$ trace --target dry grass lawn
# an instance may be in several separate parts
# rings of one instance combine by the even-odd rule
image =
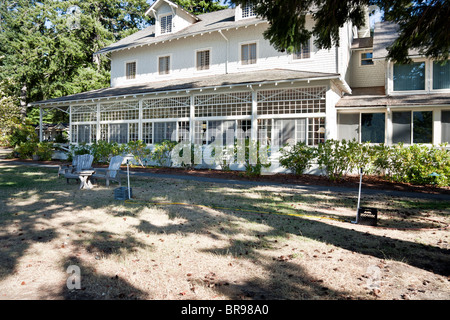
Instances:
[[[311,192],[300,188],[214,184],[200,182],[132,177],[133,200],[129,202],[114,200],[114,186],[107,188],[102,184],[91,190],[78,190],[78,183],[66,184],[66,180],[57,178],[55,170],[3,164],[0,168],[0,299],[260,299],[435,299],[446,300],[450,298],[449,230],[440,228],[449,224],[450,201],[406,198],[379,195],[363,197],[364,205],[379,208],[379,228],[352,224],[355,215],[356,193]],[[66,271],[72,264],[81,268],[80,289],[69,289],[66,282],[71,274]]]

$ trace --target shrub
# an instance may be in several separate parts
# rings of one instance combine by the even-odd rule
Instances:
[[[293,146],[289,145],[281,149],[281,155],[279,160],[281,165],[297,175],[301,175],[308,169],[311,167],[311,161],[314,157],[316,153],[314,148],[308,146],[303,142],[299,142]]]
[[[269,159],[267,158],[269,146],[261,146],[259,141],[254,141],[247,137],[243,143],[241,142],[235,141],[235,160],[242,161],[242,155],[244,159],[245,174],[248,176],[257,176],[261,175],[262,169],[263,167],[267,168],[271,166]]]
[[[330,139],[323,143],[319,144],[317,148],[317,162],[320,168],[325,170],[325,172],[328,178],[333,181],[340,180],[345,173],[349,172],[352,167],[352,163],[349,154],[352,150],[349,146],[346,140],[339,141],[337,140]]]
[[[35,152],[35,151],[37,147],[37,143],[33,141],[26,141],[24,142],[19,142],[17,146],[16,146],[14,150],[18,155],[19,159],[30,159]]]
[[[108,163],[111,157],[122,154],[124,150],[124,146],[122,146],[115,142],[110,142],[99,140],[91,145],[88,152],[94,156],[93,163]]]
[[[152,160],[156,161],[160,166],[164,166],[168,167],[172,166],[171,155],[173,149],[177,144],[177,142],[168,140],[165,140],[160,143],[155,144],[154,149],[152,153]]]
[[[39,142],[41,143],[37,143],[35,151],[35,153],[38,157],[39,155],[39,159],[44,161],[48,161],[52,159],[53,151],[54,153],[54,148],[53,143],[49,142]]]
[[[143,167],[145,167],[144,162],[147,162],[148,158],[150,158],[151,154],[151,150],[149,149],[145,143],[140,140],[136,141],[130,141],[126,146],[126,152],[132,154],[134,159]]]

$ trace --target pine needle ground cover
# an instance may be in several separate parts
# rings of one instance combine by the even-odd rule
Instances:
[[[450,296],[449,230],[445,228],[449,223],[450,201],[422,198],[407,198],[380,194],[363,196],[363,205],[379,208],[379,227],[351,224],[355,217],[357,192],[341,193],[288,187],[219,184],[182,180],[132,177],[133,199],[129,201],[114,200],[114,185],[108,188],[101,184],[90,190],[78,190],[78,184],[68,184],[51,169],[14,165],[0,165],[0,299],[160,299],[167,300],[190,299],[332,299],[433,299],[448,300]],[[79,289],[68,286],[74,265],[79,271]]]

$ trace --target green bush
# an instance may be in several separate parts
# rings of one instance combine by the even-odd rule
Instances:
[[[16,146],[13,151],[17,153],[19,158],[22,159],[30,159],[35,153],[37,147],[37,143],[33,141],[27,141],[23,142],[19,142],[17,146]]]
[[[35,153],[38,157],[39,155],[39,159],[44,161],[48,161],[52,159],[53,151],[54,153],[54,148],[53,143],[49,142],[39,142],[41,143],[37,143],[35,151]]]
[[[35,155],[39,156],[39,159],[42,160],[47,161],[52,159],[54,148],[53,143],[48,142],[25,141],[27,142],[20,142],[13,151],[18,153],[20,159],[31,159]]]
[[[168,140],[165,140],[160,143],[155,144],[152,154],[152,160],[156,161],[160,166],[171,167],[172,165],[171,155],[172,151],[177,144],[177,142]]]
[[[371,145],[366,143],[362,144],[352,141],[337,141],[331,139],[313,149],[302,144],[297,144],[294,148],[281,150],[280,164],[295,173],[300,174],[311,165],[312,161],[316,160],[320,168],[324,170],[329,179],[335,181],[350,173],[357,173],[361,167],[365,174],[376,174],[395,182],[401,182],[424,185],[448,186],[450,182],[450,150],[444,145],[430,147],[418,144],[407,146],[400,144],[389,146],[382,144]]]
[[[311,167],[311,160],[316,156],[315,148],[307,146],[304,142],[300,142],[292,146],[288,145],[281,149],[281,155],[279,160],[281,165],[297,175],[301,175],[308,169]]]
[[[146,163],[150,158],[151,156],[151,151],[147,146],[145,143],[140,140],[136,141],[130,141],[125,147],[125,151],[128,153],[132,154],[134,159],[143,167],[145,167],[144,162]]]
[[[329,179],[334,181],[339,180],[346,174],[352,170],[353,164],[350,155],[354,151],[351,147],[346,140],[339,141],[337,140],[330,139],[323,143],[319,144],[316,149],[317,162],[320,168],[324,170],[326,174]]]

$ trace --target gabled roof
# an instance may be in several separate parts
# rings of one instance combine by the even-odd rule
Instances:
[[[263,84],[271,84],[279,82],[305,81],[336,80],[342,87],[346,87],[346,83],[342,80],[340,74],[288,70],[284,69],[272,69],[269,70],[224,74],[192,78],[153,82],[121,87],[113,87],[85,92],[73,95],[38,102],[30,103],[30,105],[43,105],[57,103],[69,103],[82,102],[97,99],[104,99],[120,97],[132,97],[136,95],[155,94],[153,93],[185,91],[213,88],[256,85]]]
[[[373,45],[374,49],[373,54],[373,59],[386,59],[388,55],[388,51],[387,48],[392,45],[399,35],[399,28],[397,24],[390,22],[380,22],[375,24]],[[409,50],[409,56],[414,56],[419,54],[418,50]]]
[[[164,2],[171,6],[171,7],[179,9],[193,18],[198,21],[199,19],[198,17],[185,10],[185,9],[172,2],[168,0],[156,0],[145,13],[146,15],[150,15],[151,13],[156,11],[156,9],[160,6],[162,2]]]
[[[267,21],[259,18],[251,18],[235,21],[235,8],[231,8],[214,12],[198,15],[199,21],[175,33],[166,34],[155,37],[155,26],[153,25],[148,27],[129,36],[94,53],[95,55],[147,45],[155,44],[189,37],[211,32],[216,32],[220,30],[225,30],[255,25],[266,22]]]

